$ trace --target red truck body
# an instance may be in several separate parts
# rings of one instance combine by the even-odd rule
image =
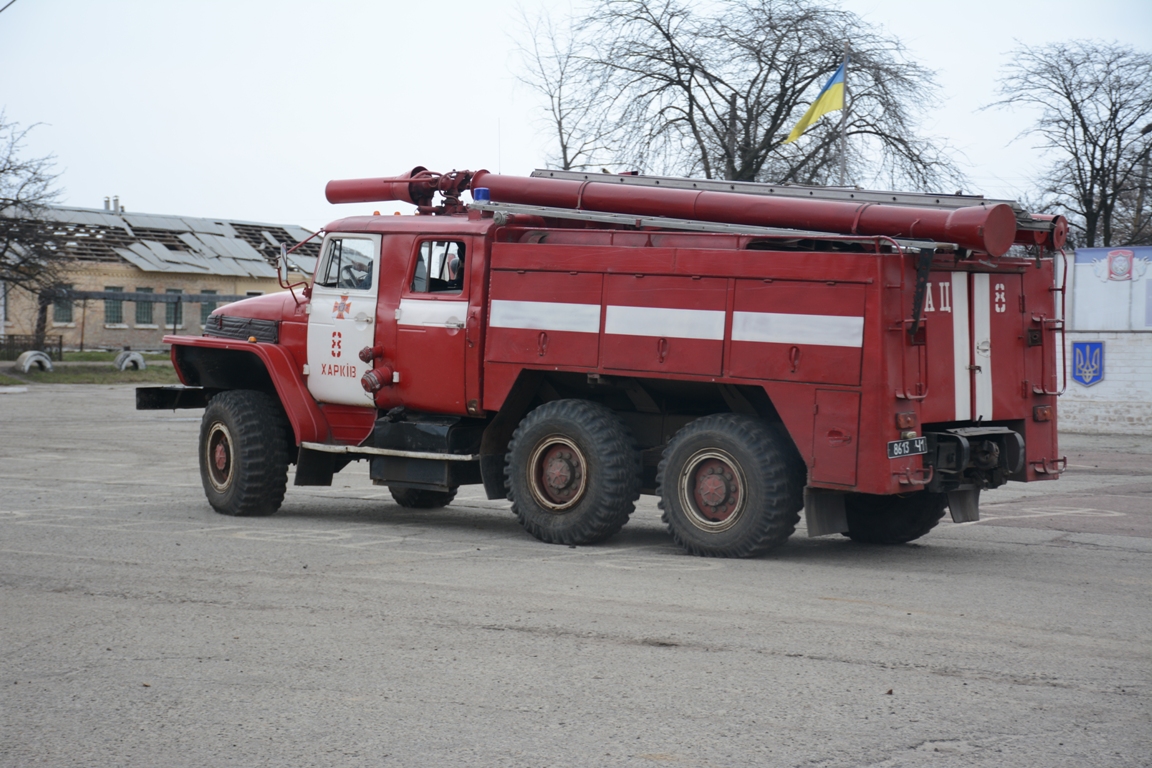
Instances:
[[[418,216],[353,216],[330,224],[312,285],[218,308],[204,337],[167,336],[189,406],[203,406],[232,389],[260,392],[287,418],[286,457],[297,462],[297,484],[324,483],[350,459],[369,459],[373,478],[407,500],[444,501],[462,484],[483,482],[491,498],[517,493],[517,472],[544,512],[544,528],[568,514],[569,493],[592,493],[596,448],[556,428],[522,469],[515,466],[517,432],[572,401],[606,412],[627,437],[635,490],[660,493],[665,507],[685,504],[697,528],[668,521],[678,542],[697,554],[755,554],[779,542],[778,531],[751,548],[716,540],[731,535],[729,517],[756,503],[757,481],[736,448],[707,449],[708,428],[722,444],[742,429],[774,429],[795,514],[803,490],[810,534],[845,532],[863,540],[908,540],[909,535],[876,536],[874,520],[887,519],[885,499],[937,519],[947,502],[957,520],[976,519],[979,492],[1006,482],[1056,479],[1063,466],[1056,441],[1057,351],[1062,340],[1052,255],[1067,231],[1059,217],[1030,217],[1002,202],[904,195],[887,204],[852,191],[834,190],[834,199],[806,199],[794,190],[703,182],[619,177],[519,178],[482,173],[441,176],[419,169],[401,178],[330,183],[330,200],[403,199],[421,206]],[[241,449],[220,437],[200,451],[209,499],[214,460],[223,483]],[[667,475],[678,446],[695,438],[703,447],[680,473],[681,501],[670,500]],[[579,535],[547,533],[518,511],[528,530],[546,541],[575,542]],[[175,407],[174,395],[154,391],[139,407]],[[469,186],[478,201],[466,209],[458,195]],[[433,190],[445,196],[442,207],[431,206]]]

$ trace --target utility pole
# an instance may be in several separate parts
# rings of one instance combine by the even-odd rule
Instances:
[[[733,181],[736,177],[736,148],[737,144],[736,137],[736,117],[737,95],[734,91],[730,96],[729,101],[729,111],[726,135],[727,153],[727,157],[726,178]]]
[[[846,132],[849,107],[849,90],[848,63],[850,52],[850,43],[846,40],[844,45],[843,72],[843,91],[844,105],[841,111],[840,132],[839,184],[842,188],[847,185],[847,149]]]
[[[1152,145],[1146,140],[1142,156],[1142,165],[1134,216],[1132,235],[1133,241],[1142,230],[1143,206],[1148,175],[1149,153]],[[1143,137],[1152,132],[1152,123],[1148,123],[1140,132]]]

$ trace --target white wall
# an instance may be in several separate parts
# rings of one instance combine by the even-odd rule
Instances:
[[[1067,332],[1068,351],[1073,342],[1100,341],[1104,342],[1104,379],[1088,388],[1071,379],[1071,368],[1066,393],[1059,398],[1058,409],[1060,430],[1068,432],[1128,434],[1152,435],[1152,334],[1137,332]]]
[[[1130,283],[1104,283],[1090,266],[1081,264],[1069,269],[1069,328],[1065,352],[1070,356],[1073,342],[1104,342],[1104,379],[1088,388],[1072,379],[1071,359],[1069,363],[1067,390],[1058,403],[1060,431],[1104,434],[1129,434],[1152,435],[1152,332],[1140,330],[1148,310],[1141,304],[1141,312],[1130,311],[1133,297],[1139,298],[1152,290],[1147,284],[1152,280],[1152,274],[1141,273]],[[1101,330],[1102,318],[1109,313],[1107,304],[1114,304],[1110,311],[1137,331]],[[1143,257],[1148,249],[1134,249]]]

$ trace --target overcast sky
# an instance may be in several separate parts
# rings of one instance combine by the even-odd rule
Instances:
[[[105,196],[117,195],[131,211],[290,223],[316,229],[336,218],[387,206],[331,206],[322,197],[328,179],[398,174],[419,164],[441,172],[461,167],[524,174],[543,165],[549,135],[539,121],[541,103],[514,80],[517,7],[569,9],[569,2],[556,0],[392,1],[205,0],[178,3],[167,0],[19,0],[0,14],[0,104],[11,122],[40,123],[28,140],[28,155],[55,154],[65,204],[100,208]],[[911,56],[937,72],[942,106],[923,129],[957,147],[974,191],[993,197],[1018,197],[1045,159],[1028,138],[1012,141],[1035,116],[1026,111],[978,111],[993,99],[999,68],[1017,42],[1037,48],[1064,39],[1095,38],[1152,49],[1152,2],[1145,0],[954,1],[847,0],[842,5],[904,40]]]

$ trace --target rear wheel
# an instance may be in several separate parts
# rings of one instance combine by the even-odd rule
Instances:
[[[745,557],[757,556],[785,542],[794,530],[802,507],[803,466],[786,436],[771,425],[752,417],[734,414],[718,414],[695,420],[677,432],[664,451],[657,480],[663,519],[675,541],[689,553],[702,556]]]
[[[437,491],[422,489],[400,488],[390,486],[389,490],[394,500],[402,507],[420,509],[429,509],[445,507],[453,501],[457,494],[457,488],[449,491]]]
[[[848,494],[845,499],[848,530],[844,535],[857,542],[889,545],[906,543],[922,537],[937,525],[943,516],[947,506],[947,494],[921,491],[904,495],[882,496],[863,494]]]
[[[205,410],[201,425],[199,458],[202,482],[209,503],[219,513],[237,516],[269,515],[277,511],[283,500],[286,490],[289,459],[286,435],[290,433],[286,418],[279,404],[266,393],[246,390],[236,390],[221,393],[212,398]]]
[[[633,511],[640,489],[640,457],[630,433],[614,412],[601,405],[581,400],[558,400],[540,406],[525,417],[514,433],[507,456],[506,483],[514,512],[530,534],[547,543],[578,545],[603,541],[618,532]]]

